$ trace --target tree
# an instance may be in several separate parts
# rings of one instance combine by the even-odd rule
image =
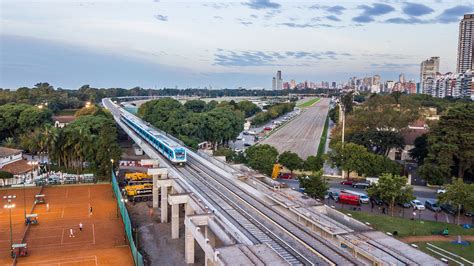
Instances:
[[[6,183],[6,179],[10,179],[13,178],[13,174],[9,173],[10,172],[2,171],[0,169],[0,179],[2,179],[3,183],[2,183],[4,187]]]
[[[286,151],[279,155],[278,160],[279,163],[287,168],[293,173],[293,171],[297,169],[301,169],[303,162],[303,160],[295,153],[288,151]]]
[[[414,198],[413,195],[413,191],[412,187],[407,185],[407,178],[403,176],[388,174],[382,174],[379,178],[378,182],[373,186],[368,188],[368,192],[369,196],[373,197],[377,197],[389,203],[389,207],[391,210],[391,215],[394,216],[394,207],[397,200],[405,200]]]
[[[248,161],[249,166],[267,175],[271,175],[273,167],[277,160],[278,155],[278,151],[273,147],[267,144],[263,144],[265,145],[260,145],[252,146],[245,151],[246,157]]]
[[[339,119],[339,105],[336,105],[334,108],[330,109],[328,114],[330,118],[333,122],[334,123],[338,123]]]
[[[305,162],[304,160],[303,167],[303,169],[307,171],[311,171],[314,172],[318,171],[322,169],[324,163],[324,159],[318,156],[308,156],[308,157]]]
[[[405,145],[403,138],[399,132],[390,130],[365,130],[367,131],[353,133],[347,136],[347,141],[361,145],[366,147],[368,151],[379,155],[388,156],[389,151],[393,148],[398,149],[403,149]]]
[[[206,107],[206,102],[205,102],[201,100],[188,100],[184,105],[185,108],[189,111],[196,113],[200,113],[204,111]]]
[[[337,166],[348,172],[347,173],[347,178],[349,178],[351,172],[355,172],[362,173],[366,167],[366,163],[365,159],[368,153],[365,147],[352,143],[343,143],[338,142],[332,149],[328,154],[329,160],[333,166]]]
[[[255,104],[247,100],[243,100],[245,101],[240,101],[237,105],[238,109],[245,113],[245,117],[250,117],[257,113],[261,111],[261,109]]]
[[[415,139],[414,144],[414,148],[412,148],[409,152],[411,157],[420,165],[421,165],[428,154],[427,143],[427,134],[423,134]]]
[[[342,103],[344,107],[344,111],[347,115],[347,113],[351,113],[353,109],[353,94],[351,91],[350,93],[344,94],[342,97]]]
[[[300,187],[304,188],[305,193],[314,198],[316,198],[323,199],[329,187],[328,184],[322,177],[323,172],[320,170],[321,171],[313,172],[311,175],[307,176],[299,177],[299,179]]]
[[[465,209],[472,210],[474,209],[474,184],[467,184],[463,182],[462,178],[453,178],[452,183],[446,186],[446,193],[439,194],[438,198],[441,203],[450,204],[457,207],[457,224],[461,223],[460,222],[460,213],[463,205]]]
[[[474,160],[474,104],[470,103],[456,105],[448,110],[446,115],[441,116],[438,125],[433,128],[428,135],[428,154],[424,161],[424,166],[419,172],[422,177],[429,182],[434,182],[433,178],[429,175],[431,171],[425,168],[433,168],[440,171],[433,176],[437,176],[444,175],[442,182],[446,182],[447,177],[454,175],[460,178],[464,178],[466,172],[473,172]],[[435,180],[438,183],[442,180]]]

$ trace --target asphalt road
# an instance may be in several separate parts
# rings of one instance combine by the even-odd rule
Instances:
[[[330,99],[326,98],[322,98],[319,102],[309,108],[298,117],[273,134],[262,142],[262,144],[268,144],[273,146],[281,153],[285,151],[291,151],[297,153],[302,159],[306,159],[309,155],[316,155],[320,139],[329,107]]]

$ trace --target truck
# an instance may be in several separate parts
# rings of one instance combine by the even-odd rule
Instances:
[[[137,185],[131,185],[125,186],[123,190],[126,196],[130,202],[136,202],[149,201],[153,200],[153,193],[152,195],[153,184],[141,184]]]
[[[128,181],[139,181],[152,180],[152,177],[149,175],[145,173],[136,172],[134,173],[126,173],[125,176],[125,180]]]
[[[338,202],[344,204],[359,206],[360,206],[361,202],[360,201],[360,196],[356,195],[341,191],[338,197]]]

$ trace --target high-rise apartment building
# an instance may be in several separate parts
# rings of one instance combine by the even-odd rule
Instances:
[[[399,82],[401,83],[405,83],[405,77],[403,73],[402,72],[399,76]]]
[[[276,89],[278,90],[282,90],[283,88],[283,84],[281,71],[279,70],[277,71],[276,82]]]
[[[474,69],[474,14],[465,14],[459,25],[458,51],[457,64],[457,73],[463,73],[469,70]]]
[[[276,79],[274,76],[272,79],[272,90],[276,90]]]
[[[422,93],[427,94],[431,94],[433,84],[432,84],[434,79],[439,70],[440,57],[431,57],[431,58],[423,61],[422,62],[420,66],[420,84],[422,92]],[[430,78],[429,82],[426,81]]]

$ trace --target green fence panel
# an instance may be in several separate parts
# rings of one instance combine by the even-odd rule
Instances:
[[[144,265],[143,261],[143,257],[138,250],[134,241],[133,236],[133,232],[130,218],[124,202],[116,177],[114,172],[112,170],[112,186],[115,197],[116,198],[124,225],[125,231],[130,244],[130,247],[134,261],[136,266],[142,266]]]

